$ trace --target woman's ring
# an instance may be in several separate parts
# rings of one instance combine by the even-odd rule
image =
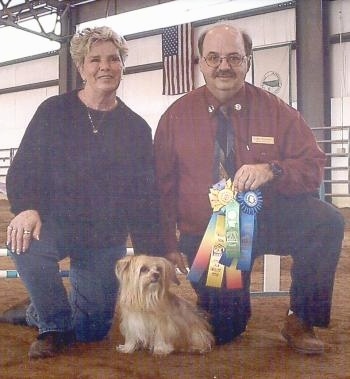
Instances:
[[[27,234],[27,235],[31,234],[31,231],[25,230],[24,230],[23,234]]]

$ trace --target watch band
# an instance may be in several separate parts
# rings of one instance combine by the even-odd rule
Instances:
[[[273,178],[276,179],[280,177],[283,173],[283,169],[278,163],[274,162],[269,162],[269,167],[273,174]]]

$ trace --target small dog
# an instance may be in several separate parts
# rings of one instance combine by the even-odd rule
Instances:
[[[119,307],[121,319],[120,330],[125,339],[125,344],[117,346],[117,350],[124,353],[131,353],[136,350],[147,349],[155,354],[164,355],[174,352],[204,353],[210,351],[214,341],[208,323],[189,302],[173,293],[169,289],[172,281],[179,285],[174,265],[165,258],[142,255],[136,256],[127,256],[118,261],[116,267],[116,275],[120,282],[119,301]]]

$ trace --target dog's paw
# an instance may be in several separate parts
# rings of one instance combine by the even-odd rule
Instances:
[[[152,351],[154,355],[167,355],[173,352],[174,351],[174,347],[171,345],[166,344],[162,344],[158,346],[154,346],[153,350]]]
[[[124,345],[120,345],[116,346],[116,350],[119,352],[124,353],[129,353],[129,354],[134,352],[136,349],[137,351],[136,346],[132,345],[128,344],[130,345],[125,344]]]
[[[194,348],[190,349],[190,352],[194,354],[205,354],[211,351],[212,350],[211,346],[207,346],[209,347],[199,348]]]

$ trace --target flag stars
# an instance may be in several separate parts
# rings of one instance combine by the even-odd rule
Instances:
[[[175,27],[171,27],[167,28],[164,29],[162,37],[163,51],[163,56],[171,56],[177,54],[178,54],[178,29],[175,25]]]

